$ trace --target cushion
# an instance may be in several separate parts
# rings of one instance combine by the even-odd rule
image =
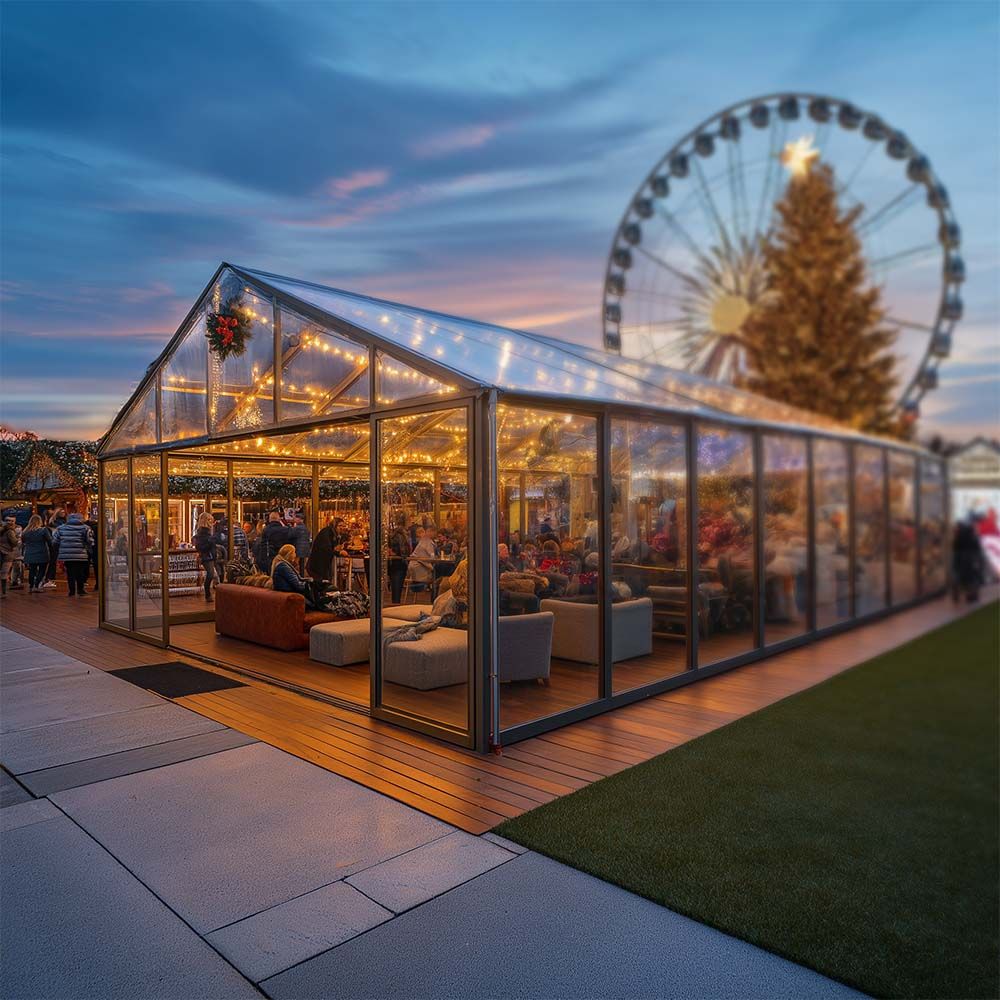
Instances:
[[[418,641],[389,643],[383,651],[383,680],[419,690],[429,690],[467,682],[469,673],[468,632],[458,629],[438,628],[422,635]]]
[[[337,666],[342,666],[368,661],[369,655],[370,619],[353,619],[349,620],[316,625],[309,631],[309,654],[311,659]]]
[[[443,616],[449,614],[454,614],[456,607],[456,602],[453,594],[448,590],[440,593],[432,606],[431,613],[436,616]]]
[[[434,613],[431,605],[425,604],[411,604],[407,605],[399,605],[383,608],[383,618],[390,618],[400,621],[409,621],[414,622],[418,620],[421,615],[429,615]]]

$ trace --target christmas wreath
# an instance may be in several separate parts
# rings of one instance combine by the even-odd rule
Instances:
[[[241,297],[235,296],[225,303],[221,311],[207,314],[207,337],[210,343],[210,350],[223,360],[231,355],[238,356],[243,355],[251,335],[251,315],[244,305]]]

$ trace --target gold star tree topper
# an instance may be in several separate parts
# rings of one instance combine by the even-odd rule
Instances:
[[[819,157],[819,151],[813,147],[813,136],[809,135],[787,143],[779,157],[781,163],[789,172],[794,179],[807,175],[812,165]]]

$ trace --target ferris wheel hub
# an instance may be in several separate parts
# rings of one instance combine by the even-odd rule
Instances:
[[[750,314],[752,306],[746,297],[740,294],[725,293],[716,298],[712,306],[710,314],[710,321],[712,328],[717,334],[729,336],[737,334]]]

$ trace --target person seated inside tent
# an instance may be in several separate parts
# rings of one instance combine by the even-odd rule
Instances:
[[[314,594],[313,589],[299,574],[296,567],[297,561],[296,548],[291,544],[284,544],[279,550],[272,560],[270,573],[273,591],[299,593],[304,597],[307,610],[316,610],[323,611],[328,609],[328,600],[326,595],[321,593]]]
[[[429,589],[434,580],[434,565],[438,555],[431,532],[423,527],[415,529],[416,543],[410,556],[408,572],[412,591],[421,591]]]

